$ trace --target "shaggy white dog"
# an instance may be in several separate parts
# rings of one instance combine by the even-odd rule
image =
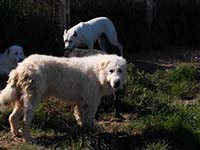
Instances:
[[[23,136],[26,141],[32,141],[29,131],[31,122],[38,104],[41,100],[52,96],[68,103],[76,105],[74,114],[79,124],[90,129],[94,127],[95,123],[95,115],[102,96],[111,94],[121,87],[125,78],[126,68],[126,60],[116,55],[100,55],[78,58],[73,57],[71,58],[60,58],[51,56],[39,55],[32,55],[19,64],[17,68],[10,72],[7,86],[2,91],[0,95],[0,106],[4,106],[14,101],[15,108],[9,118],[12,133],[17,136],[19,135],[17,124],[20,114],[24,112],[23,121]]]
[[[91,50],[87,49],[80,49],[76,48],[72,50],[65,50],[64,55],[66,57],[82,57],[95,55],[100,54],[108,54],[104,51],[102,51],[95,49]],[[119,91],[116,91],[113,95],[114,99],[115,113],[115,117],[123,119],[123,118],[120,113],[120,108],[119,110],[120,106],[119,101],[120,101],[119,98]],[[98,111],[97,110],[96,119],[98,119],[99,115]]]
[[[97,17],[99,18],[95,18],[86,22],[82,22],[74,26],[68,30],[64,30],[64,34],[63,36],[65,47],[65,49],[72,49],[77,47],[81,45],[82,44],[86,45],[90,50],[92,50],[94,46],[95,41],[98,40],[99,46],[102,50],[106,51],[105,44],[105,40],[103,36],[101,35],[103,34],[107,37],[110,43],[118,48],[120,51],[121,56],[123,56],[123,47],[118,41],[117,37],[117,33],[113,23],[112,22],[112,21],[105,17]]]
[[[0,54],[0,75],[8,75],[12,69],[14,69],[17,65],[17,63],[23,61],[25,57],[24,54],[23,49],[22,47],[17,45],[14,45],[6,49],[6,51],[2,54]]]

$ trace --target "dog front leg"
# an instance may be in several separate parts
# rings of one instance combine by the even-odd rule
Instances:
[[[93,42],[89,42],[89,44],[87,45],[90,50],[93,50],[94,46],[94,43]]]
[[[23,126],[23,136],[26,142],[28,142],[35,143],[36,141],[31,137],[30,132],[30,128],[32,120],[36,110],[36,108],[39,102],[39,98],[36,97],[38,96],[33,95],[29,98],[27,98],[24,102],[24,111]]]
[[[95,128],[95,116],[100,102],[97,103],[81,104],[79,108],[80,116],[82,124],[82,125],[86,130],[90,129],[88,130],[93,131]],[[97,101],[92,101],[95,102]]]

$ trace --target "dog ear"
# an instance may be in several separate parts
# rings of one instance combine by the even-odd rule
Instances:
[[[99,64],[99,69],[103,69],[106,68],[106,67],[109,63],[111,61],[101,61]]]
[[[75,31],[73,34],[74,37],[78,36],[78,33]]]
[[[65,30],[64,28],[64,34],[68,33],[67,32],[66,28]]]

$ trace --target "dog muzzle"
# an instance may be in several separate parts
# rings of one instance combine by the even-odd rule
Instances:
[[[109,86],[115,91],[117,91],[119,89],[121,85],[121,81],[119,80],[117,80],[113,82],[108,82]]]
[[[18,63],[23,61],[25,59],[20,59],[19,58]]]

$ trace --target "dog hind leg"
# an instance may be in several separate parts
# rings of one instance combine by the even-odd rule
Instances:
[[[105,37],[106,36],[102,35],[98,38],[98,43],[101,50],[106,51],[105,45],[106,43]]]
[[[17,137],[21,137],[22,136],[20,132],[18,130],[18,121],[20,117],[21,116],[23,111],[23,107],[21,103],[18,101],[16,101],[15,104],[13,111],[9,117],[9,120],[11,131],[12,134]]]
[[[80,105],[76,105],[75,107],[74,105],[74,115],[77,122],[79,126],[82,126],[81,116],[80,118],[81,114],[80,116],[80,110],[79,112],[80,108]]]
[[[110,43],[118,48],[120,52],[120,55],[123,56],[123,47],[118,41],[116,32],[114,30],[113,32],[109,31],[110,32],[105,33]]]

